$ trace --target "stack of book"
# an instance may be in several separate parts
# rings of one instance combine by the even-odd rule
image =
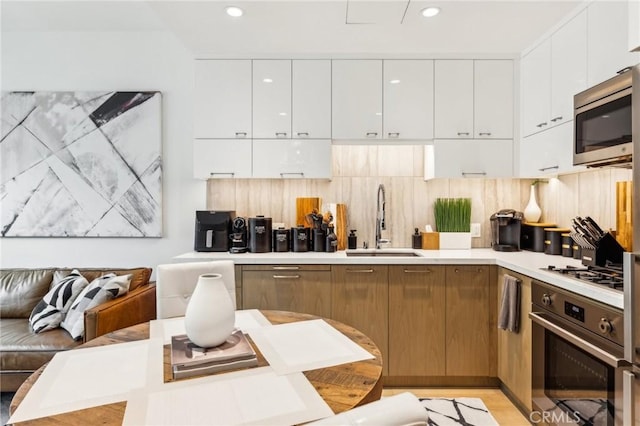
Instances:
[[[185,335],[172,336],[171,345],[171,359],[173,378],[179,379],[250,367],[257,366],[257,356],[246,337],[241,330],[235,330],[225,342],[217,347],[203,348],[196,345]]]

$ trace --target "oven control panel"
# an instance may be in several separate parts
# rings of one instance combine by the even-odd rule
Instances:
[[[585,322],[585,309],[579,306],[565,300],[564,306],[565,314],[583,323]]]

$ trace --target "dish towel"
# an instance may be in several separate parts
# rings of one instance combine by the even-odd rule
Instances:
[[[503,279],[504,287],[498,321],[498,328],[509,331],[518,334],[520,322],[520,294],[521,280],[509,275],[505,274]]]

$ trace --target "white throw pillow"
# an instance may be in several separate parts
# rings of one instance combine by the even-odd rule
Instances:
[[[29,321],[32,330],[36,333],[57,328],[76,298],[88,284],[87,279],[80,274],[78,270],[74,270],[68,275],[62,278],[58,273],[54,277],[54,283],[49,291],[43,298],[34,308],[30,316]]]
[[[114,299],[127,293],[128,292],[132,276],[131,274],[117,276],[112,273],[94,279],[78,296],[62,322],[61,327],[69,333],[74,340],[79,340],[83,338],[85,332],[84,325],[84,312],[107,301]]]

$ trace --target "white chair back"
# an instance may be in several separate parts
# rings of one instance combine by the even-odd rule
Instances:
[[[189,301],[200,275],[210,273],[220,273],[234,305],[236,307],[235,280],[235,273],[233,260],[224,261],[212,261],[166,264],[158,265],[156,280],[156,294],[157,318],[161,319],[184,316]]]

